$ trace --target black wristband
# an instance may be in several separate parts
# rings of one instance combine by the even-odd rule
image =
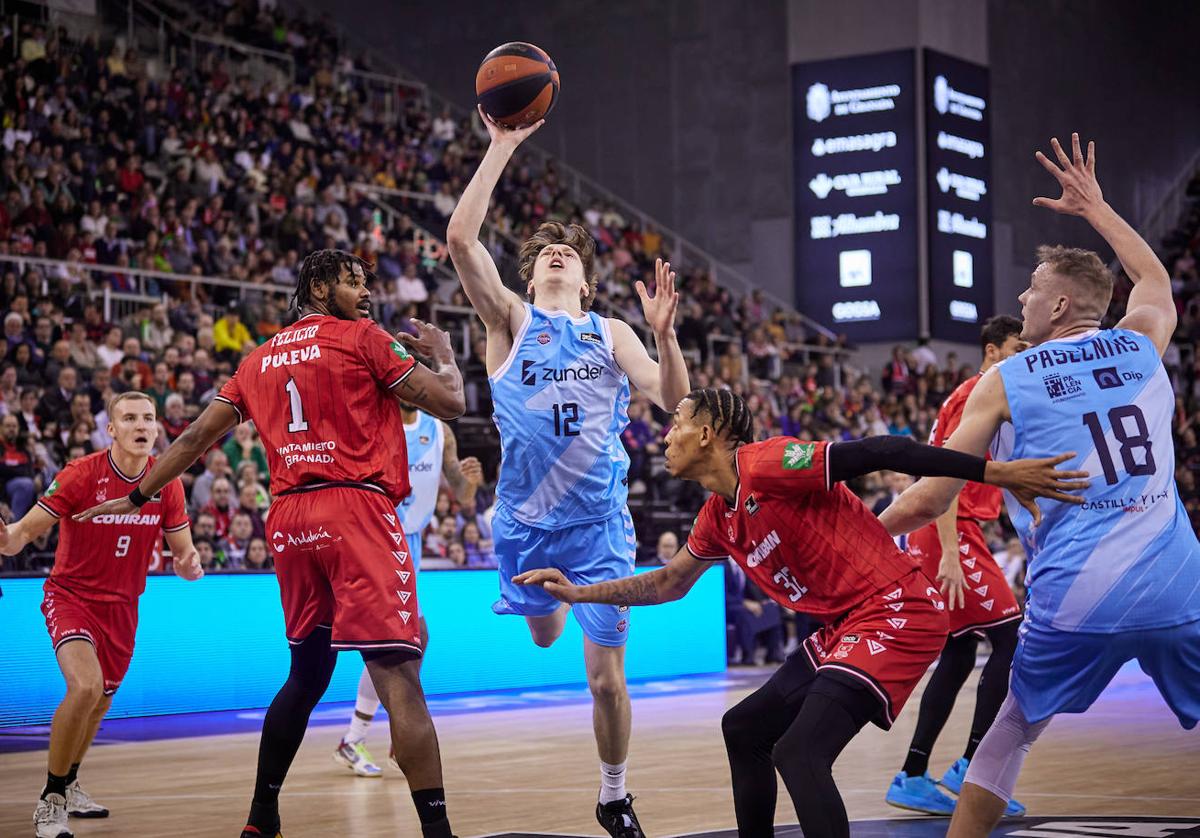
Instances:
[[[140,508],[150,500],[140,491],[140,487],[135,487],[128,496],[128,500],[137,508]]]

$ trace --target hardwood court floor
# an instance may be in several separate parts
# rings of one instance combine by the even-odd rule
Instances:
[[[1017,793],[1032,815],[1200,815],[1200,730],[1183,732],[1145,678],[1125,673],[1087,716],[1060,716],[1045,734],[1027,762]],[[597,766],[590,734],[590,706],[573,705],[446,716],[437,719],[447,777],[449,810],[456,833],[462,837],[514,831],[600,835],[592,815],[597,787]],[[87,790],[114,811],[108,821],[72,821],[76,836],[236,836],[243,822],[254,777],[257,733],[95,747],[82,774]],[[720,714],[748,692],[743,689],[635,701],[629,788],[638,798],[637,809],[645,830],[659,836],[734,826],[728,775],[719,729]],[[399,774],[387,769],[383,779],[358,779],[334,764],[329,755],[341,732],[340,725],[311,728],[284,789],[282,808],[286,838],[420,835],[406,786]],[[906,817],[882,802],[886,787],[902,762],[915,721],[919,692],[906,708],[890,734],[870,727],[849,746],[834,769],[851,818]],[[31,835],[31,812],[45,773],[44,751],[0,756],[0,837]],[[930,772],[940,775],[964,745],[973,702],[974,675],[936,748]],[[368,742],[381,761],[386,753],[386,733],[377,723]],[[781,797],[778,823],[795,822],[789,801]]]

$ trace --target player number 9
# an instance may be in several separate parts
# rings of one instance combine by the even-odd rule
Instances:
[[[115,557],[123,557],[127,555],[131,541],[131,537],[127,535],[124,535],[119,537],[116,548]]]

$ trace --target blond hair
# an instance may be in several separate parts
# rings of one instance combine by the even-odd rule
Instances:
[[[109,400],[106,410],[110,420],[114,418],[114,410],[119,403],[130,400],[138,400],[143,399],[148,401],[155,406],[157,411],[157,406],[153,398],[146,394],[140,391],[127,391],[116,395]]]
[[[1078,293],[1077,300],[1080,316],[1098,320],[1105,316],[1113,293],[1114,277],[1109,269],[1094,251],[1078,248],[1042,245],[1035,251],[1039,264],[1047,264],[1054,274],[1067,280]]]
[[[518,272],[523,282],[528,286],[533,276],[533,267],[539,254],[545,247],[556,244],[564,244],[576,251],[580,258],[588,291],[580,300],[582,311],[588,311],[596,295],[598,277],[594,269],[595,241],[584,228],[576,224],[565,225],[559,222],[543,222],[534,234],[521,245],[518,258]],[[532,289],[529,293],[531,303],[535,301]]]

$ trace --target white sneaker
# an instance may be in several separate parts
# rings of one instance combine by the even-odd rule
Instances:
[[[55,794],[49,794],[38,802],[33,818],[36,838],[75,838],[68,826],[68,818],[65,797]]]
[[[352,744],[342,740],[333,754],[334,760],[352,770],[357,776],[366,777],[378,777],[382,775],[382,770],[374,762],[364,743],[360,741]]]
[[[109,810],[92,799],[89,794],[80,787],[77,779],[66,788],[66,808],[69,816],[79,818],[108,818]]]

